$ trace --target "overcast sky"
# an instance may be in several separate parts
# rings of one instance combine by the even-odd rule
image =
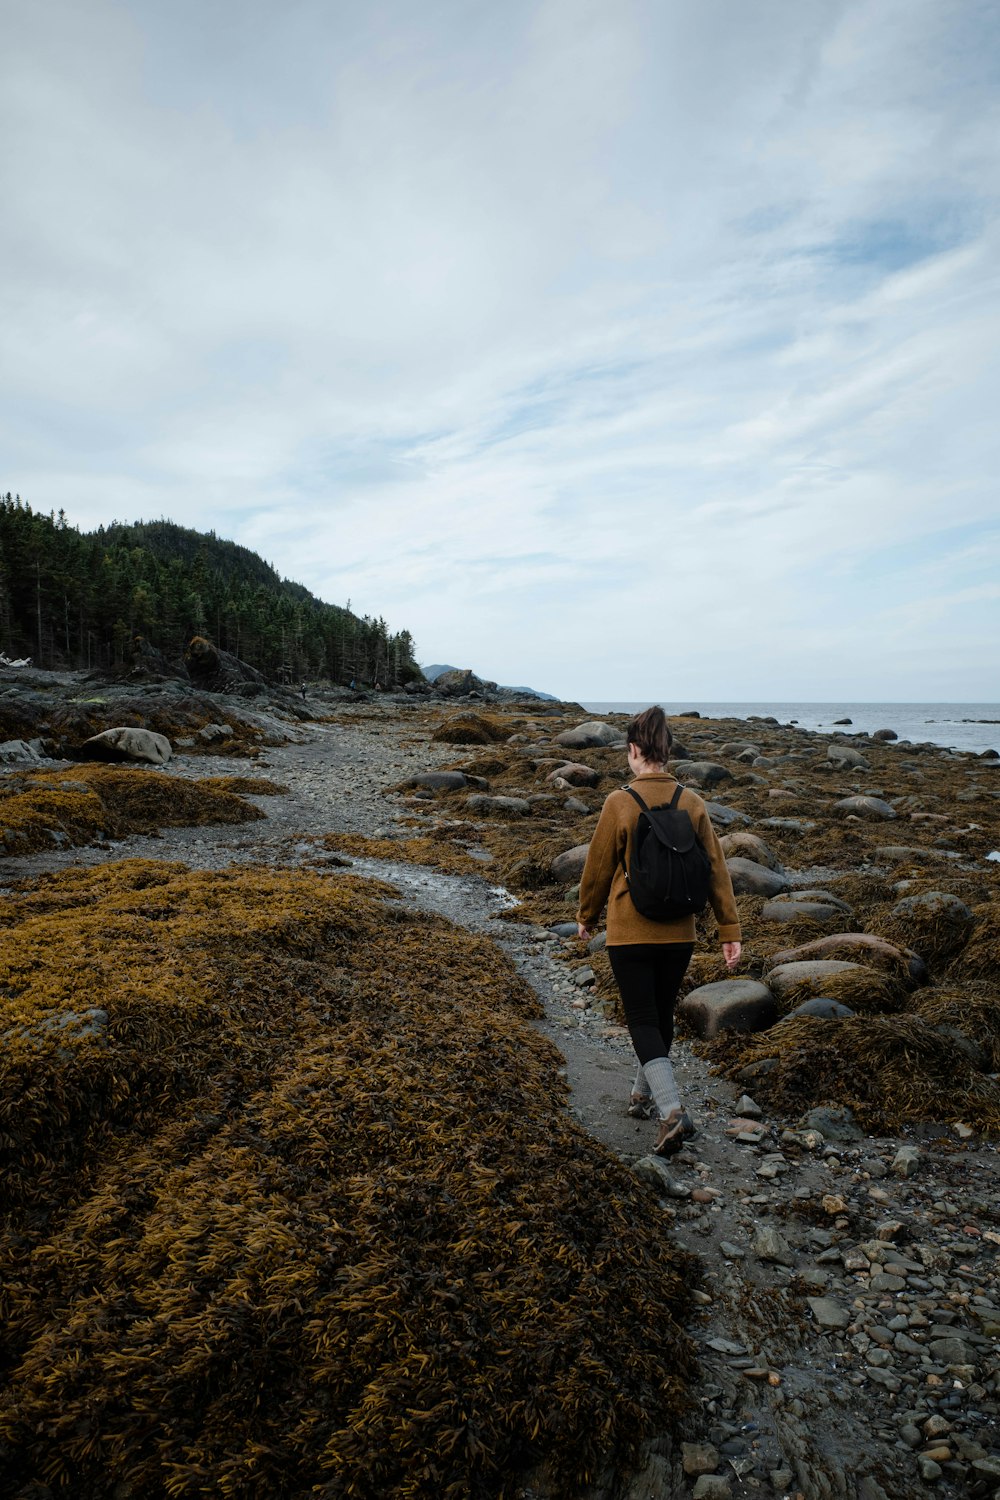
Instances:
[[[79,525],[163,517],[241,541],[322,597],[412,631],[420,658],[582,699],[1000,699],[1000,614],[998,187],[1000,8],[991,0],[255,0],[0,0],[0,486]]]

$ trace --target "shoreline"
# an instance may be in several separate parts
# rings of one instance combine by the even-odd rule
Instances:
[[[660,1473],[662,1495],[688,1495],[679,1442],[703,1443],[721,1477],[763,1500],[798,1491],[808,1500],[875,1500],[960,1493],[998,1418],[996,1375],[979,1385],[980,1345],[967,1343],[977,1374],[955,1390],[945,1367],[941,1385],[926,1384],[927,1328],[947,1326],[967,1341],[982,1324],[968,1310],[980,1294],[994,1307],[1000,1299],[988,1263],[994,1147],[957,1138],[941,1125],[811,1144],[795,1120],[762,1108],[755,1124],[736,1112],[739,1086],[715,1074],[684,1038],[677,1044],[678,1075],[699,1119],[701,1135],[649,1188],[650,1212],[676,1245],[697,1254],[704,1265],[692,1330],[703,1371],[694,1392],[697,1406],[671,1446],[647,1454],[646,1473]],[[470,791],[391,790],[427,770],[506,759],[524,791],[560,725],[539,718],[534,740],[530,706],[524,706],[525,740],[504,751],[432,740],[438,729],[483,712],[483,705],[382,703],[334,708],[332,721],[288,726],[289,741],[265,748],[253,759],[186,755],[159,775],[263,774],[289,786],[288,796],[257,799],[267,821],[233,827],[166,829],[157,837],[135,835],[102,848],[52,850],[3,864],[3,879],[127,858],[178,859],[205,871],[239,865],[326,871],[335,881],[344,870],[394,880],[406,910],[442,914],[505,951],[545,1005],[540,1031],[562,1050],[572,1114],[628,1170],[648,1152],[654,1127],[626,1118],[623,1108],[630,1080],[630,1045],[602,999],[601,984],[579,980],[585,968],[600,970],[600,954],[588,957],[540,921],[509,920],[488,894],[506,860],[505,828],[522,847],[529,842],[500,816],[492,854],[476,875],[456,875],[427,866],[374,863],[326,844],[328,833],[405,842],[416,826],[446,835],[439,847],[489,850],[490,811],[465,807]],[[585,813],[565,815],[561,801],[536,804],[568,843],[589,825],[602,795],[582,789]],[[718,806],[735,811],[757,793],[753,780],[717,786]],[[922,1424],[943,1422],[956,1436],[932,1449]],[[905,1177],[894,1166],[902,1147],[917,1147],[916,1171]],[[964,1234],[962,1212],[974,1198],[976,1237]],[[583,751],[580,760],[616,764],[615,754]],[[881,1224],[905,1224],[906,1234],[880,1239]],[[905,1331],[879,1332],[903,1312]],[[945,1446],[951,1456],[941,1462],[922,1455]],[[826,1197],[843,1203],[840,1215],[822,1209]],[[721,726],[701,724],[693,732],[717,734]],[[489,795],[506,786],[495,771]]]

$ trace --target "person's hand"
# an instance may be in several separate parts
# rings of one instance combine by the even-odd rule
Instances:
[[[577,935],[579,940],[589,941],[592,937],[592,934],[583,924],[577,923]]]
[[[741,953],[741,942],[723,942],[722,947],[723,955],[726,963],[727,969],[732,970],[738,965]]]

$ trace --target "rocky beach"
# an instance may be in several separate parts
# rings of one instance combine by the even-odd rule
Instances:
[[[472,679],[447,696],[103,684],[75,675],[4,672],[0,685],[5,1041],[0,1140],[10,1184],[0,1277],[5,1336],[0,1452],[11,1496],[454,1495],[645,1500],[1000,1496],[997,1132],[1000,1128],[999,758],[843,731],[828,735],[774,722],[674,718],[675,774],[705,797],[732,870],[746,939],[739,973],[728,978],[706,916],[679,1010],[678,1078],[699,1133],[668,1165],[650,1154],[656,1125],[625,1116],[633,1059],[599,938],[588,951],[574,936],[574,886],[604,796],[625,779],[621,718],[591,722],[577,705],[495,698]],[[304,1347],[327,1361],[292,1404],[282,1395]],[[376,1264],[370,1245],[393,1244],[396,1261]],[[147,1370],[156,1402],[132,1399]],[[208,1253],[225,1242],[228,1271]]]

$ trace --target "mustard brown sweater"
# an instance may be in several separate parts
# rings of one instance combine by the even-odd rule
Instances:
[[[590,845],[581,881],[577,921],[592,930],[607,902],[607,942],[609,946],[657,943],[687,943],[695,940],[695,920],[692,915],[664,923],[641,916],[632,903],[623,869],[630,856],[632,835],[641,811],[634,799],[621,789],[608,795]],[[731,880],[722,849],[702,798],[688,788],[682,789],[678,806],[689,814],[696,834],[711,861],[710,902],[718,923],[720,942],[741,941],[741,930]],[[648,773],[635,778],[635,788],[650,809],[670,802],[677,784],[676,778],[667,773]]]

